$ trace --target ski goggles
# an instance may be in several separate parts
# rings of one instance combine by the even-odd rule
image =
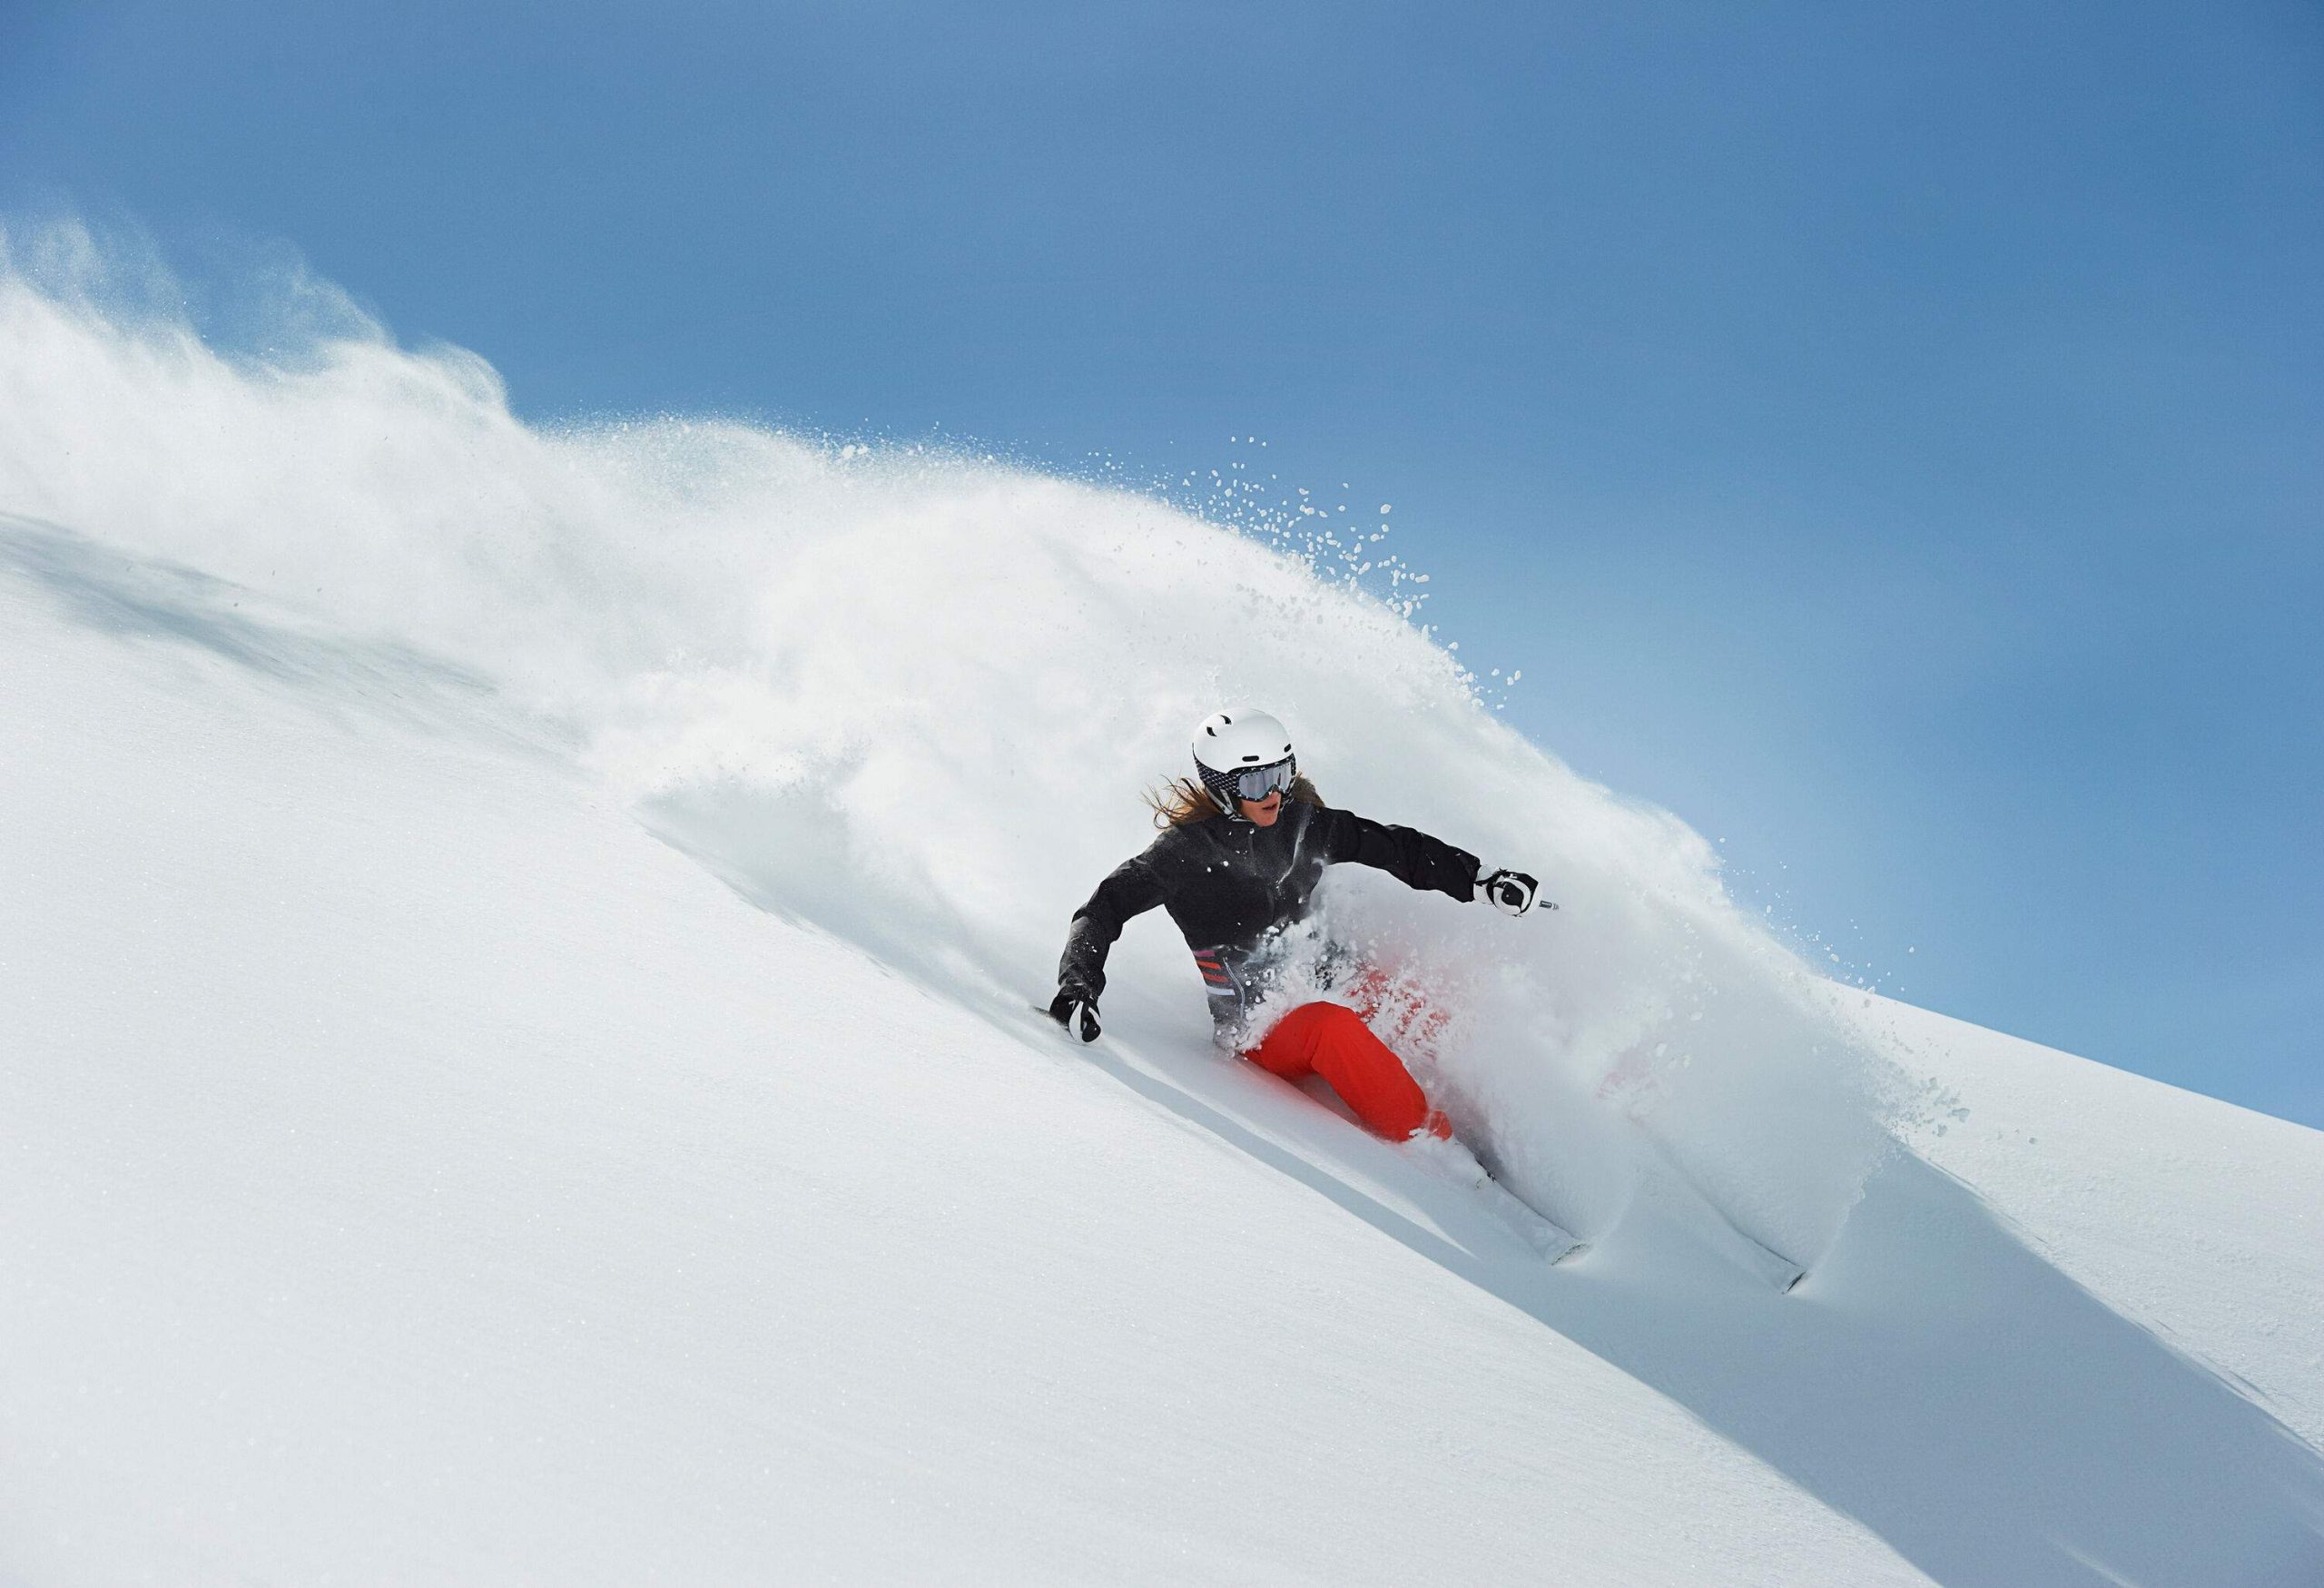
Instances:
[[[1277,792],[1288,792],[1295,777],[1295,756],[1264,766],[1249,768],[1224,775],[1227,785],[1239,800],[1256,803]]]

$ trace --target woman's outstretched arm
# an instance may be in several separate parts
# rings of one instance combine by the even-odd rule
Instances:
[[[1324,853],[1330,862],[1360,863],[1390,873],[1413,889],[1440,892],[1463,902],[1473,899],[1481,865],[1476,856],[1415,829],[1377,823],[1341,809],[1319,808],[1314,820],[1324,841]]]

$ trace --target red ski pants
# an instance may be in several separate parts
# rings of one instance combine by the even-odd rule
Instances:
[[[1450,1126],[1442,1113],[1432,1110],[1423,1090],[1396,1055],[1368,1027],[1355,1011],[1332,1002],[1311,1002],[1290,1010],[1245,1057],[1273,1073],[1295,1083],[1311,1075],[1320,1075],[1371,1130],[1392,1140],[1403,1140],[1424,1130],[1440,1137],[1450,1137]]]

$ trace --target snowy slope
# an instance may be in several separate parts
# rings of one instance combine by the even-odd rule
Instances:
[[[1675,821],[1588,785],[1491,721],[1454,662],[1404,624],[1369,524],[1307,532],[1338,575],[1139,498],[992,467],[675,422],[549,436],[524,428],[466,354],[408,355],[365,328],[258,362],[220,358],[170,316],[123,310],[82,239],[0,281],[0,1576],[13,1581],[1551,1580],[1615,1583],[2297,1583],[2324,1576],[2324,1137],[1828,985],[1727,902],[1709,849]],[[1158,919],[1124,940],[1106,1044],[1071,1050],[1025,1017],[1079,893],[1139,838],[1135,790],[1211,699],[1260,689],[1294,721],[1329,795],[1541,870],[1566,909],[1521,922],[1353,881],[1332,897],[1333,924],[1456,1013],[1427,1080],[1511,1182],[1593,1243],[1551,1269],[1467,1191],[1272,1079],[1210,1056],[1193,976]],[[1783,1297],[1753,1273],[1736,1226],[1798,1254],[1812,1277]]]
[[[22,1583],[241,1581],[1378,1580],[1514,1575],[1548,1558],[1601,1581],[1686,1582],[1709,1563],[1768,1583],[1809,1559],[1859,1582],[1912,1578],[1879,1543],[1635,1379],[1363,1219],[1166,1093],[1157,1101],[1058,1045],[993,1026],[825,939],[752,911],[539,750],[453,714],[459,685],[237,621],[225,590],[188,610],[149,589],[113,605],[93,558],[74,576],[5,586],[5,987],[11,1060],[0,1071],[0,1250],[16,1301],[0,1318],[0,1570]],[[1519,1262],[1514,1243],[1478,1222],[1482,1261]]]
[[[2018,1241],[2111,1307],[2226,1376],[2313,1445],[2324,1445],[2324,1174],[2318,1132],[2016,1039],[1846,990],[1836,991],[1906,1064],[1925,1061],[1951,1100],[1952,1122],[1912,1132],[1915,1149],[1933,1166],[1966,1182]]]

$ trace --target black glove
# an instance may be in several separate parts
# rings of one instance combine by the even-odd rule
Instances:
[[[1507,869],[1498,869],[1483,873],[1482,868],[1477,885],[1483,896],[1498,909],[1512,916],[1521,916],[1537,902],[1538,883],[1529,874]],[[1556,906],[1553,902],[1541,901],[1545,908],[1554,910]]]
[[[1097,995],[1081,984],[1070,982],[1062,985],[1047,1012],[1070,1034],[1078,1034],[1083,1043],[1094,1041],[1101,1032],[1098,1013]]]

